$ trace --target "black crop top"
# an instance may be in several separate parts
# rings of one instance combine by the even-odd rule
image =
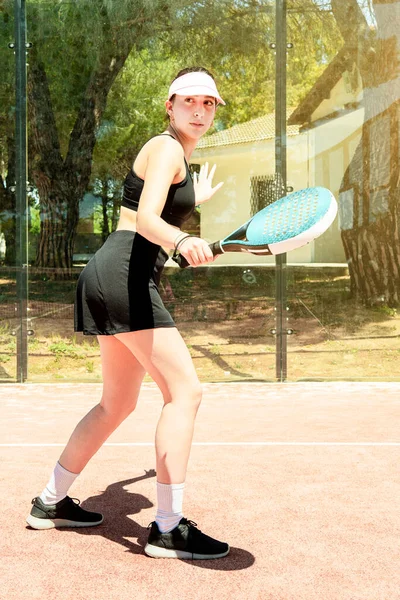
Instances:
[[[195,207],[195,196],[193,183],[187,162],[185,159],[186,173],[184,180],[176,184],[171,184],[161,216],[169,224],[179,227],[191,216]],[[137,212],[141,194],[144,186],[144,180],[137,176],[132,167],[124,182],[122,206]],[[172,135],[168,134],[175,139]]]

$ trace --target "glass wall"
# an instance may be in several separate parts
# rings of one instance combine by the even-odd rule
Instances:
[[[399,257],[399,103],[400,93],[399,60],[400,2],[331,1],[309,10],[294,6],[288,10],[288,29],[318,30],[328,46],[320,49],[320,70],[312,86],[305,89],[300,102],[294,104],[287,125],[299,127],[299,134],[288,153],[288,180],[301,187],[321,185],[330,189],[339,201],[339,216],[329,230],[309,248],[312,269],[291,265],[288,269],[288,315],[294,334],[289,337],[288,370],[291,378],[399,380],[400,320],[397,311],[400,287]],[[288,94],[294,81],[288,76]]]
[[[16,160],[15,127],[15,61],[13,44],[14,40],[14,12],[12,3],[4,3],[0,12],[0,59],[2,67],[2,83],[0,87],[0,258],[0,382],[6,382],[15,381],[17,368],[16,361],[17,335],[19,330],[18,307],[16,285],[16,252],[17,248],[16,229],[16,196],[15,192],[16,174],[15,170]]]
[[[17,335],[22,323],[28,348],[27,377],[28,381],[101,381],[98,341],[73,331],[73,305],[76,282],[83,267],[117,226],[123,181],[143,143],[166,128],[164,100],[171,80],[183,66],[201,65],[213,71],[227,105],[218,109],[213,129],[201,141],[190,159],[193,171],[206,162],[217,165],[215,182],[224,181],[222,189],[193,216],[185,228],[211,242],[223,237],[287,190],[319,185],[329,188],[338,200],[340,214],[328,231],[313,243],[280,258],[228,253],[206,268],[180,270],[171,260],[167,263],[159,289],[187,344],[202,381],[336,379],[399,379],[399,320],[397,313],[399,286],[398,194],[399,186],[399,78],[398,73],[400,2],[374,2],[370,0],[337,0],[177,1],[116,0],[112,2],[31,0],[2,3],[2,64],[7,65],[1,106],[0,269],[0,380],[20,379],[23,349]],[[25,309],[15,285],[16,200],[12,190],[15,179],[15,56],[7,44],[14,42],[13,14],[21,18],[21,4],[26,7],[27,31],[28,147],[28,288]]]

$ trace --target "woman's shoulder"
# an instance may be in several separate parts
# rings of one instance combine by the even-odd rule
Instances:
[[[182,146],[179,141],[169,134],[162,134],[152,137],[143,148],[147,163],[151,160],[157,162],[164,159],[169,163],[174,162],[178,167],[184,160],[184,151]]]
[[[134,162],[132,169],[143,181],[145,177],[148,168],[151,164],[154,168],[158,168],[164,165],[175,170],[176,173],[181,172],[184,161],[184,150],[180,143],[174,137],[169,134],[159,134],[149,139],[141,149]]]
[[[179,141],[169,133],[165,132],[154,136],[145,144],[149,149],[156,148],[164,148],[177,153],[178,154],[183,155],[184,153],[183,148]]]

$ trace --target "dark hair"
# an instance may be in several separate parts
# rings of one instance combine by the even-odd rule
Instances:
[[[191,67],[185,68],[179,71],[175,78],[173,79],[171,83],[180,77],[188,73],[196,72],[200,72],[205,73],[211,77],[215,82],[215,79],[212,73],[205,68],[204,67],[200,67],[194,66],[196,67]]]

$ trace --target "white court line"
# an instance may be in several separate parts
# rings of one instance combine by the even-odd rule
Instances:
[[[195,442],[191,446],[209,446],[213,447],[218,446],[256,447],[281,446],[286,446],[305,447],[309,446],[322,447],[385,447],[400,447],[400,442]],[[35,447],[65,447],[65,443],[10,443],[8,444],[0,444],[0,448],[5,448],[18,447],[22,448]],[[155,442],[141,442],[135,443],[128,442],[126,443],[104,443],[103,446],[114,447],[153,447]]]

